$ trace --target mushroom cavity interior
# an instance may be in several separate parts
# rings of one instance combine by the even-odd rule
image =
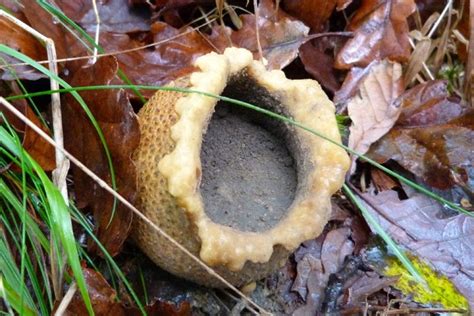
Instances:
[[[297,187],[297,165],[290,150],[296,146],[287,146],[293,141],[288,125],[250,109],[219,101],[209,123],[201,148],[202,178],[200,188],[205,207],[205,212],[214,222],[243,231],[261,232],[272,228],[283,218],[294,199]],[[251,103],[275,112],[284,114],[280,102],[264,88],[260,86],[244,72],[232,76],[222,95]]]

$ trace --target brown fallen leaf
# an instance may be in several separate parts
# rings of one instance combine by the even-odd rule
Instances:
[[[314,77],[324,88],[333,93],[339,90],[340,86],[336,76],[336,71],[333,67],[334,61],[333,56],[326,54],[325,51],[328,45],[328,40],[324,39],[318,39],[318,40],[307,42],[302,45],[299,50],[299,56],[303,64],[306,71]]]
[[[117,301],[117,296],[116,292],[108,283],[100,273],[90,268],[83,268],[82,270],[91,302],[95,315],[100,315],[104,316],[106,315],[123,316],[127,315],[124,310],[121,303]],[[88,315],[86,307],[79,291],[76,291],[64,314],[69,316],[76,315]]]
[[[0,44],[3,44],[22,53],[35,60],[43,60],[46,56],[46,50],[37,39],[17,25],[3,17],[0,17]],[[15,58],[8,56],[4,54],[0,54],[0,79],[5,80],[13,80],[17,79],[36,80],[46,76],[29,66],[17,66],[5,67],[9,64],[19,63]]]
[[[283,0],[281,4],[284,10],[294,17],[302,21],[311,28],[311,32],[314,33],[320,32],[326,28],[326,23],[336,7],[337,1],[335,0]],[[347,5],[343,3],[339,5],[341,6]]]
[[[292,19],[281,10],[277,12],[273,1],[269,0],[260,1],[259,8],[259,15],[258,20],[260,44],[265,58],[268,62],[269,69],[282,69],[290,63],[297,57],[299,48],[304,42],[305,38],[310,29],[300,21]],[[231,28],[218,25],[214,27],[209,39],[218,51],[222,52],[226,47],[233,46],[245,48],[253,52],[256,59],[260,59],[257,39],[255,15],[251,14],[240,15],[242,23],[242,27],[234,32]]]
[[[20,135],[22,139],[22,146],[45,171],[50,171],[54,170],[56,166],[55,155],[55,148],[25,124],[9,111],[5,109],[3,105],[0,105],[0,112],[5,116],[7,120]],[[42,123],[31,107],[27,104],[26,100],[16,100],[11,103],[31,121],[45,132],[50,134],[50,132]]]
[[[474,218],[461,214],[446,218],[443,217],[443,208],[438,204],[424,195],[417,193],[408,193],[409,199],[400,201],[397,192],[389,190],[375,195],[371,192],[362,194],[365,205],[385,231],[398,243],[428,262],[439,272],[447,276],[457,288],[467,299],[472,310],[474,304]]]
[[[401,110],[400,104],[394,100],[402,93],[403,89],[402,71],[400,64],[387,61],[382,61],[371,64],[367,75],[361,82],[359,88],[359,93],[348,101],[348,112],[352,121],[348,144],[350,148],[361,154],[365,154],[368,150],[371,144],[375,142],[390,130],[397,120]],[[355,171],[355,166],[354,161],[358,158],[353,155],[351,173]]]
[[[155,22],[151,27],[151,34],[153,37],[153,42],[159,42],[160,44],[151,49],[142,49],[116,55],[120,67],[131,81],[136,84],[149,85],[163,85],[194,71],[193,62],[198,57],[212,51],[212,48],[206,40],[195,30],[189,27],[181,29],[176,29],[163,22]],[[126,50],[136,48],[148,44],[131,38],[128,34],[124,34],[105,32],[101,34],[100,41],[105,50],[109,52]],[[146,96],[151,96],[154,92],[150,90],[146,90],[141,92]]]
[[[26,18],[30,26],[45,36],[52,39],[54,41],[58,59],[81,55],[86,51],[82,46],[77,44],[78,40],[67,30],[63,28],[61,24],[57,23],[56,18],[43,9],[36,1],[29,1],[28,4],[23,6],[22,11]]]
[[[112,157],[112,161],[115,169],[119,193],[133,203],[136,192],[136,180],[135,169],[130,157],[133,151],[137,147],[139,139],[139,130],[137,120],[126,94],[123,90],[97,90],[81,92],[80,94],[98,122],[103,132]],[[112,255],[116,255],[121,249],[123,243],[128,236],[132,219],[132,214],[124,205],[118,204],[113,219],[109,224],[112,214],[113,197],[77,168],[73,168],[75,192],[78,207],[82,208],[88,205],[92,209],[96,223],[95,232],[101,242]],[[63,104],[65,139],[65,146],[71,153],[109,184],[111,183],[110,172],[104,150],[96,131],[78,103],[69,94],[64,96]],[[116,59],[111,56],[101,58],[93,65],[85,66],[73,73],[69,82],[73,86],[108,85],[115,78],[118,67]],[[91,251],[99,252],[95,244],[90,244]]]
[[[458,99],[450,97],[447,90],[447,81],[432,81],[420,84],[406,92],[400,98],[401,114],[393,129],[370,148],[369,156],[382,163],[390,159],[397,161],[401,166],[420,177],[430,185],[439,189],[447,189],[456,184],[472,192],[472,188],[474,153],[472,142],[474,138],[474,111],[464,104]]]
[[[415,10],[416,6],[413,0],[363,0],[361,6],[353,17],[352,17],[347,29],[354,32],[354,37],[348,40],[344,46],[339,52],[336,57],[335,67],[342,69],[349,69],[354,66],[365,67],[375,60],[381,60],[387,58],[393,61],[402,62],[407,61],[410,56],[410,48],[408,38],[408,28],[407,17],[411,15]]]

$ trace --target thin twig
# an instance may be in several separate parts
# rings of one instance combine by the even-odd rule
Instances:
[[[72,283],[69,288],[58,307],[55,313],[54,312],[54,316],[63,316],[72,299],[77,290],[77,286],[76,282],[72,282]]]
[[[199,258],[192,253],[144,215],[134,206],[112,188],[103,180],[76,158],[63,148],[59,147],[54,140],[38,127],[29,119],[19,111],[15,107],[2,97],[0,97],[0,103],[4,105],[4,106],[40,136],[53,146],[61,150],[66,157],[86,174],[90,177],[102,188],[107,191],[120,201],[124,205],[132,211],[133,213],[180,250],[187,255],[210,274],[220,281],[229,288],[236,292],[244,300],[263,314],[267,315],[271,315],[271,313],[262,308],[214,270]]]
[[[430,31],[427,36],[430,38],[432,37],[432,36],[439,26],[442,20],[448,11],[450,7],[452,4],[453,0],[449,0],[437,20],[432,27]]]
[[[94,41],[96,44],[96,46],[94,46],[93,55],[93,57],[91,61],[92,64],[95,64],[97,60],[98,49],[96,48],[99,46],[100,26],[101,20],[100,22],[100,17],[97,6],[96,0],[92,0],[93,10],[95,15],[96,21],[96,25]]]

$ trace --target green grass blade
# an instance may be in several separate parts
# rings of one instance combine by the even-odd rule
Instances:
[[[10,134],[4,127],[0,127],[0,142],[8,150],[18,156],[23,155],[27,163],[36,174],[40,180],[44,189],[48,204],[47,206],[51,222],[49,223],[53,234],[58,237],[67,257],[67,260],[74,276],[88,312],[94,314],[88,293],[85,280],[83,275],[72,227],[71,216],[62,195],[39,165],[27,154],[21,146],[19,139]]]
[[[9,284],[3,276],[0,276],[0,297],[2,297],[8,305],[8,307],[12,306],[16,311],[22,310],[23,312],[22,316],[34,316],[40,314],[36,310],[32,309],[28,306],[20,305],[20,299],[18,296],[18,291],[14,288],[16,288],[16,284]],[[9,315],[15,315],[11,309]]]

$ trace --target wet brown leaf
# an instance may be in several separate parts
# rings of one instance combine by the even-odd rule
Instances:
[[[139,138],[139,132],[137,120],[126,94],[123,90],[98,90],[81,92],[82,97],[98,122],[103,132],[109,148],[116,174],[119,193],[132,203],[136,195],[135,169],[131,159],[131,154],[138,144]],[[121,249],[123,243],[128,235],[132,219],[132,213],[119,202],[113,220],[109,223],[112,213],[113,197],[87,176],[78,169],[74,168],[74,183],[78,207],[90,206],[93,212],[96,223],[95,233],[101,242],[112,255],[116,255]],[[64,97],[65,147],[76,157],[104,180],[110,184],[111,180],[105,153],[96,131],[80,106],[69,94]],[[96,64],[81,68],[73,74],[69,82],[73,86],[100,85],[108,85],[115,78],[118,67],[117,61],[113,56],[99,58]],[[90,244],[91,250],[98,252],[95,244]]]
[[[22,138],[22,146],[45,171],[50,171],[54,170],[56,166],[55,157],[55,148],[25,124],[9,111],[5,109],[3,105],[0,105],[0,113],[3,113],[9,122],[20,135]],[[51,134],[49,130],[44,126],[38,117],[25,100],[18,100],[11,103],[31,121],[45,132]]]
[[[403,90],[402,72],[401,67],[398,63],[385,61],[371,64],[368,75],[361,82],[359,86],[359,93],[348,101],[348,112],[352,121],[348,143],[349,147],[362,154],[367,152],[371,144],[375,142],[390,130],[395,123],[400,113],[401,109],[399,103],[395,101]],[[355,166],[353,162],[351,172],[355,171]],[[351,159],[355,161],[357,157]]]
[[[100,18],[100,30],[104,32],[127,33],[131,32],[146,31],[150,30],[150,24],[146,22],[147,17],[137,11],[129,7],[128,0],[110,0],[106,1],[97,1],[97,7]],[[92,5],[92,1],[88,0],[74,1],[60,0],[55,2],[62,11],[70,18],[81,25],[87,32],[95,32],[96,24],[96,17]]]
[[[276,8],[271,0],[266,0],[260,2],[259,9],[259,18],[258,22],[259,30],[260,42],[264,57],[268,62],[269,69],[281,69],[290,63],[297,57],[299,47],[303,44],[305,37],[308,33],[309,29],[300,21],[293,20],[281,11],[276,12]],[[213,32],[209,38],[218,51],[222,52],[227,47],[233,46],[245,48],[253,52],[256,59],[260,59],[257,40],[255,15],[252,14],[240,15],[242,26],[239,30],[234,31],[228,27],[217,26],[213,28]]]
[[[37,39],[12,22],[3,17],[0,17],[0,44],[3,44],[24,54],[35,60],[43,60],[46,56],[46,50]],[[46,76],[31,67],[27,66],[15,66],[11,69],[7,68],[0,68],[0,79],[5,80],[14,80],[17,78],[31,80],[36,80],[40,78],[44,78]],[[12,57],[0,53],[0,57],[4,60],[0,60],[0,66],[4,66],[8,64],[16,63],[20,62]]]
[[[196,58],[212,51],[212,47],[209,44],[201,35],[191,28],[176,29],[162,22],[157,22],[152,25],[151,30],[153,38],[153,42],[160,42],[160,44],[151,49],[142,49],[117,55],[117,57],[120,67],[134,84],[151,85],[163,85],[180,77],[188,74],[195,70],[192,64]],[[101,34],[100,43],[108,52],[125,50],[140,47],[148,43],[146,43],[133,39],[128,34],[111,33],[107,32]],[[154,92],[149,90],[142,93],[150,97]]]
[[[115,291],[108,283],[100,273],[92,269],[87,268],[83,268],[83,272],[87,288],[95,315],[104,315],[125,316],[126,314],[120,303],[116,301],[117,299],[117,295]],[[76,291],[64,314],[69,316],[76,315],[88,315],[86,307],[79,291]]]
[[[404,93],[400,98],[402,112],[394,128],[371,148],[369,155],[380,162],[385,162],[390,159],[397,161],[401,166],[422,178],[431,186],[441,189],[447,189],[457,184],[472,191],[474,152],[472,148],[472,141],[474,137],[474,111],[463,104],[458,99],[449,97],[446,81],[431,81],[419,85]]]
[[[304,66],[305,70],[325,88],[334,94],[340,87],[340,85],[336,78],[336,73],[334,67],[333,69],[334,60],[332,56],[325,53],[326,40],[322,39],[315,44],[311,41],[301,45],[299,52],[299,56]]]
[[[354,37],[348,40],[347,42],[337,55],[335,64],[336,68],[345,69],[349,69],[354,66],[364,67],[375,60],[381,60],[387,58],[394,61],[402,62],[407,61],[410,56],[410,48],[408,38],[408,28],[407,17],[415,11],[415,4],[413,0],[364,0],[361,6],[351,20],[347,28],[351,31],[354,31]]]
[[[28,20],[28,24],[43,35],[50,38],[54,41],[57,55],[58,58],[64,58],[78,55],[83,53],[84,49],[78,49],[82,46],[77,44],[77,39],[67,30],[62,27],[51,14],[46,11],[35,1],[29,1],[27,5],[23,6],[22,12]]]
[[[284,10],[294,17],[302,21],[311,28],[312,33],[316,33],[321,31],[326,28],[326,23],[333,12],[335,8],[338,1],[334,0],[283,0],[281,3]],[[341,3],[340,6],[346,5],[345,3]]]
[[[374,215],[381,226],[395,241],[430,263],[441,273],[447,276],[455,285],[462,294],[467,298],[472,309],[474,304],[474,218],[464,215],[457,215],[447,218],[443,218],[443,208],[438,204],[424,195],[417,193],[409,194],[409,199],[400,201],[396,191],[385,191],[376,195],[369,193],[362,194],[369,211]]]

